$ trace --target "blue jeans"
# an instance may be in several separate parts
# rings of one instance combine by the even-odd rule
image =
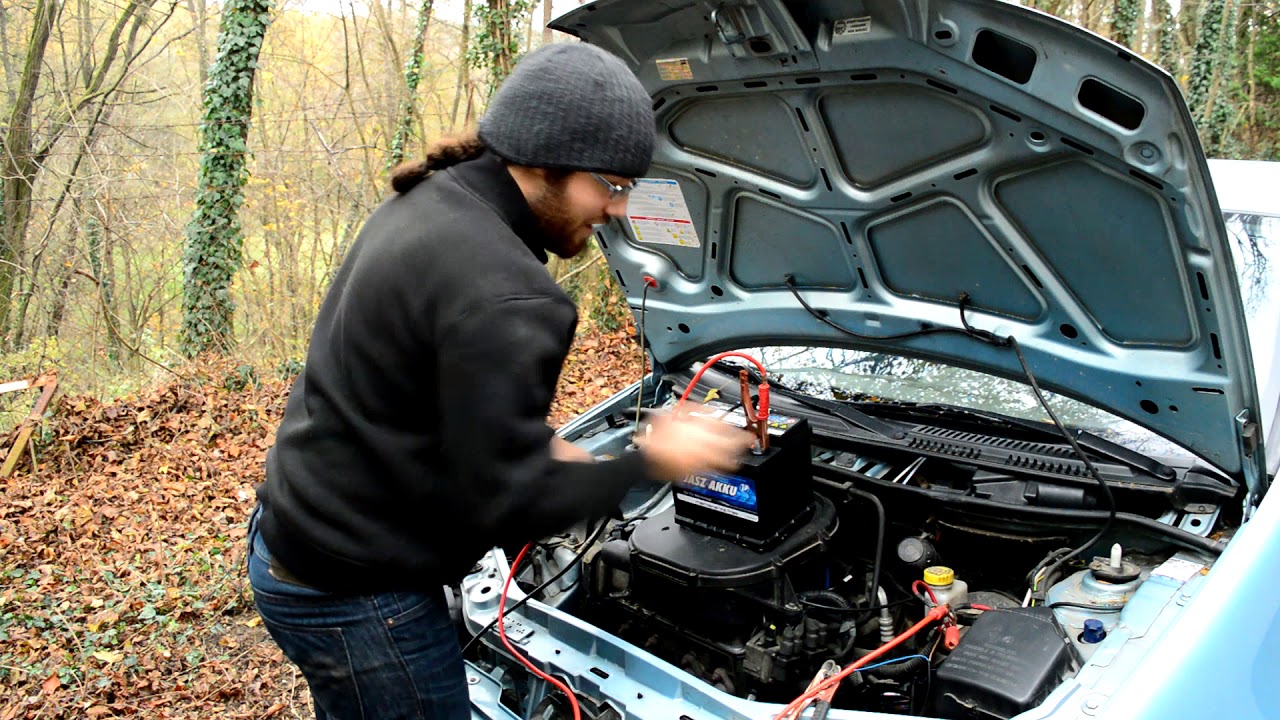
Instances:
[[[456,632],[448,612],[442,588],[434,592],[396,592],[356,596],[336,595],[279,579],[270,572],[271,555],[256,527],[260,509],[256,507],[248,525],[248,573],[257,610],[271,637],[289,659],[299,667],[310,688],[317,720],[405,719],[424,720],[469,720],[471,716],[468,688]]]

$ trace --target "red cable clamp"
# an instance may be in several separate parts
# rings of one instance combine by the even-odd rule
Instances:
[[[703,373],[724,358],[732,356],[746,359],[753,363],[760,370],[762,381],[758,386],[759,406],[755,411],[751,408],[746,382],[745,370],[740,371],[740,379],[743,389],[743,404],[748,430],[759,427],[758,431],[762,451],[767,448],[767,429],[768,425],[770,388],[767,381],[767,370],[759,360],[742,352],[730,351],[715,355],[704,363],[694,375],[677,403],[677,408],[681,407],[696,386]]]

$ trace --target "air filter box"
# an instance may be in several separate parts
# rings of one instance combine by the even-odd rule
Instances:
[[[1073,657],[1068,639],[1051,609],[1037,607],[987,611],[976,619],[955,650],[938,667],[935,678],[936,713],[938,717],[956,720],[975,718],[1009,718],[1038,706],[1062,682],[1073,667]]]

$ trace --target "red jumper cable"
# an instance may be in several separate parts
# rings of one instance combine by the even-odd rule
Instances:
[[[517,568],[526,554],[532,548],[532,542],[524,546],[511,564],[499,599],[497,630],[502,643],[511,654],[537,676],[550,683],[565,693],[571,705],[574,720],[581,720],[580,707],[575,695],[565,684],[534,666],[531,662],[515,649],[505,634],[504,621],[505,605],[511,583],[516,574]]]
[[[747,429],[756,431],[762,450],[767,449],[767,426],[768,428],[770,387],[767,381],[767,370],[761,362],[752,356],[736,351],[729,351],[715,355],[702,365],[695,374],[677,403],[677,408],[681,407],[696,386],[703,373],[724,358],[732,356],[746,359],[753,363],[760,371],[762,380],[758,387],[759,397],[759,407],[754,412],[751,407],[745,370],[740,372],[740,379],[743,389],[744,416],[747,422]]]

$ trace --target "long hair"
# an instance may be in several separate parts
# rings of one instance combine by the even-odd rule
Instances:
[[[424,159],[404,162],[394,168],[391,174],[391,186],[397,193],[404,193],[410,190],[435,172],[478,157],[484,152],[485,146],[474,129],[460,134],[440,139],[430,145]]]

